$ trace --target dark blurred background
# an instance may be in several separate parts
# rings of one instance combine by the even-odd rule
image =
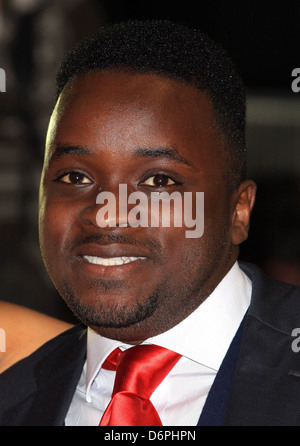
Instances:
[[[248,241],[242,246],[240,258],[257,263],[268,275],[293,283],[300,284],[300,94],[292,91],[292,70],[300,66],[300,0],[282,2],[264,1],[178,1],[174,2],[101,0],[0,0],[0,67],[6,71],[6,92],[0,93],[0,299],[18,303],[67,320],[74,320],[55,290],[43,267],[39,250],[37,231],[37,203],[39,179],[43,158],[44,140],[54,95],[54,77],[62,56],[78,39],[99,26],[128,19],[165,18],[201,29],[222,44],[232,56],[245,81],[248,91],[248,116],[247,133],[249,153],[249,175],[258,183],[258,194]]]

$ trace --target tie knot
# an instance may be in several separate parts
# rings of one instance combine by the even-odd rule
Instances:
[[[117,372],[113,394],[122,391],[126,391],[141,395],[145,398],[149,398],[155,389],[179,360],[181,355],[162,347],[154,345],[140,345],[129,348],[123,352],[118,348],[111,353],[104,362],[102,368],[109,370],[116,370]]]
[[[161,425],[158,415],[149,399],[153,392],[182,356],[167,349],[154,345],[140,345],[129,348],[123,352],[119,349],[114,350],[108,357],[102,367],[111,370],[116,370],[116,376],[112,396],[113,398],[102,419],[100,425],[118,425],[113,423],[120,423],[119,425]]]

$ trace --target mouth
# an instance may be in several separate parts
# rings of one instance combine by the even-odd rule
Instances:
[[[135,276],[143,271],[146,266],[149,265],[147,257],[141,256],[125,256],[124,254],[119,256],[101,256],[89,253],[81,255],[81,263],[80,274],[84,273],[91,277],[95,277],[98,279],[102,279],[106,280],[110,279],[119,280],[124,280]]]
[[[137,274],[142,274],[145,272],[145,268],[149,268],[153,263],[153,259],[145,248],[131,245],[119,244],[110,244],[84,243],[77,247],[74,252],[77,265],[79,266],[78,274],[86,275],[89,277],[95,277],[97,280],[102,279],[127,280]]]
[[[138,260],[146,260],[146,257],[128,257],[124,256],[120,257],[111,257],[105,258],[96,256],[86,255],[81,256],[89,263],[91,264],[103,266],[120,266],[134,262]]]

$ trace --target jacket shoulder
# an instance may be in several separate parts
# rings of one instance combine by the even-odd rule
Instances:
[[[252,264],[244,262],[239,262],[241,269],[248,275],[252,282],[252,296],[248,314],[285,333],[290,335],[293,328],[300,327],[300,287],[292,284],[287,283],[268,277],[256,266]]]
[[[82,371],[86,356],[86,327],[79,324],[51,339],[28,356],[17,362],[0,374],[0,425],[7,426],[17,426],[62,425],[64,419]]]
[[[0,374],[19,361],[30,355],[39,348],[53,338],[70,329],[73,325],[33,310],[14,304],[0,301],[0,317],[1,337],[0,370]]]

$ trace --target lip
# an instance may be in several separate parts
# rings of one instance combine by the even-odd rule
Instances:
[[[86,255],[82,257],[89,263],[102,266],[122,266],[129,263],[139,260],[146,260],[146,258],[144,257],[114,257],[104,258],[92,256],[88,256]]]
[[[90,263],[86,258],[82,257],[80,263],[80,273],[86,274],[99,280],[104,279],[125,280],[136,276],[140,272],[149,264],[147,258],[139,258],[136,260],[120,265],[105,265]]]
[[[83,244],[75,249],[75,255],[81,257],[88,256],[108,259],[109,258],[128,257],[126,258],[135,257],[141,257],[150,258],[150,254],[140,247],[139,248],[129,245],[123,245],[117,244],[103,245],[92,243],[94,244],[88,243],[90,244]]]
[[[119,280],[127,278],[133,274],[137,274],[139,270],[144,269],[145,266],[149,264],[150,257],[143,252],[145,250],[128,245],[119,245],[115,244],[109,245],[89,244],[85,244],[76,248],[76,256],[79,261],[80,271],[98,279],[112,279]],[[129,259],[133,260],[121,264],[107,265],[102,263],[100,259],[119,259],[117,258]],[[97,264],[97,258],[100,264]],[[104,263],[111,263],[105,261]]]

